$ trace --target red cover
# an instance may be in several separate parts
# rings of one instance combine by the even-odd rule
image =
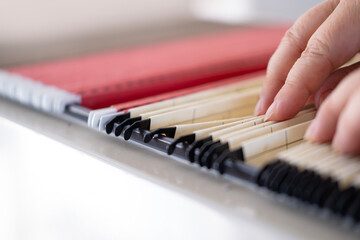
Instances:
[[[113,104],[129,101],[202,84],[225,78],[264,69],[271,55],[277,46],[286,29],[282,27],[273,27],[269,28],[245,28],[208,35],[152,45],[106,53],[47,63],[6,69],[11,72],[20,74],[45,84],[50,85],[81,95],[83,106],[95,109],[109,106]]]

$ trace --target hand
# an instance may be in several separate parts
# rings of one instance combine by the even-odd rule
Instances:
[[[352,58],[360,49],[360,0],[328,0],[314,7],[298,19],[292,27],[288,30],[278,48],[270,60],[267,71],[267,77],[262,90],[261,96],[255,111],[256,115],[266,114],[266,119],[278,121],[289,119],[297,114],[309,99],[315,98],[316,106],[321,105],[316,118],[308,129],[306,136],[310,141],[325,142],[333,140],[333,147],[341,153],[354,154],[360,153],[360,113],[360,70],[354,70],[360,66],[359,63],[337,70],[341,66]],[[336,87],[340,80],[341,84]],[[334,92],[329,94],[334,88]]]

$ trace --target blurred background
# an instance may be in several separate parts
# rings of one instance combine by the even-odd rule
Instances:
[[[193,35],[239,25],[256,24],[269,24],[281,22],[291,23],[304,11],[322,1],[316,0],[290,1],[286,0],[174,0],[169,1],[163,0],[36,0],[29,1],[20,0],[0,0],[0,67],[4,67],[38,61],[45,61],[51,59],[71,56],[112,49],[175,38],[182,36]]]
[[[196,180],[199,172],[184,171],[182,166],[169,162],[167,158],[154,153],[143,153],[134,145],[116,142],[106,136],[101,137],[90,131],[9,102],[0,101],[0,220],[0,239],[29,239],[156,239],[176,234],[179,239],[238,239],[238,235],[250,240],[242,229],[247,229],[260,239],[269,239],[268,231],[258,231],[256,223],[256,211],[245,206],[255,206],[275,224],[283,225],[273,220],[281,218],[277,205],[271,205],[269,212],[263,211],[267,207],[258,195],[243,195],[225,203],[247,217],[243,222],[229,214],[226,219],[212,203],[192,201],[195,196],[185,197],[184,192],[203,191],[202,196],[223,201],[218,189],[225,191],[219,179],[203,174],[204,179]],[[33,0],[0,0],[0,68],[61,58],[81,55],[195,35],[242,26],[257,24],[291,23],[305,11],[321,1],[317,0],[290,1],[286,0]],[[151,183],[143,172],[169,183],[174,179],[175,183],[187,190],[180,194],[171,189],[164,188],[161,181]],[[124,154],[131,157],[126,160],[137,172],[110,159],[120,159]],[[203,230],[204,223],[211,223],[216,227]],[[294,228],[305,233],[300,224],[295,224]],[[95,148],[94,156],[83,153]],[[278,212],[276,217],[271,214],[273,209]]]

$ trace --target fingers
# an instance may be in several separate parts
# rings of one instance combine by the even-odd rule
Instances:
[[[358,88],[349,100],[347,104],[338,121],[336,133],[332,144],[334,149],[339,152],[343,154],[356,155],[360,153],[360,126],[359,122],[360,116],[360,110],[359,106],[360,100],[360,89]]]
[[[322,24],[333,11],[338,3],[338,1],[326,1],[311,9],[298,19],[292,27],[288,30],[278,48],[270,60],[268,66],[267,73],[267,77],[262,90],[261,97],[256,108],[255,113],[257,115],[264,114],[267,109],[273,101],[275,96],[283,85],[292,66],[299,57],[306,47],[308,41],[317,28]]]
[[[321,104],[326,98],[336,87],[341,80],[347,75],[354,70],[360,67],[360,62],[357,62],[357,63],[338,69],[327,78],[324,83],[316,93],[314,97],[316,107],[319,108]]]
[[[279,121],[293,117],[304,105],[309,96],[317,91],[325,80],[333,71],[351,58],[360,49],[360,31],[358,31],[360,24],[360,8],[355,4],[360,4],[359,0],[341,1],[332,13],[315,32],[309,40],[307,45],[300,58],[295,63],[291,69],[283,86],[276,96],[274,101],[266,113],[267,119]]]
[[[334,143],[339,149],[343,149],[344,138],[344,134],[351,139],[353,139],[352,134],[349,130],[354,131],[355,128],[360,128],[360,124],[351,122],[350,118],[354,119],[355,121],[360,119],[359,112],[359,103],[354,103],[360,96],[352,97],[360,94],[360,70],[356,70],[345,78],[324,102],[320,107],[316,117],[306,132],[305,138],[310,141],[317,142],[330,142],[335,136]],[[353,113],[351,116],[351,111],[355,111]]]

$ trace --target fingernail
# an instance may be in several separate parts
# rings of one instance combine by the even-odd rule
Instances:
[[[307,141],[314,142],[316,141],[316,138],[319,127],[318,121],[314,120],[313,121],[308,128],[306,132],[304,137]]]
[[[260,113],[262,109],[262,103],[260,98],[259,101],[258,101],[256,106],[254,110],[254,115],[257,116],[258,116],[262,113]]]
[[[277,101],[276,101],[272,103],[268,109],[265,115],[264,121],[266,121],[270,119],[273,114],[277,104]]]
[[[334,137],[332,143],[332,147],[335,151],[336,152],[340,154],[349,154],[349,152],[347,150],[349,143],[347,143],[346,138],[345,140],[342,136],[342,134],[336,133]]]
[[[339,154],[343,154],[342,147],[341,149],[341,144],[339,142],[336,138],[334,138],[331,144],[334,151]]]
[[[335,137],[334,138],[332,142],[332,147],[335,152],[339,154],[346,154],[346,153],[343,149],[343,145],[341,141],[340,142],[339,138]]]

